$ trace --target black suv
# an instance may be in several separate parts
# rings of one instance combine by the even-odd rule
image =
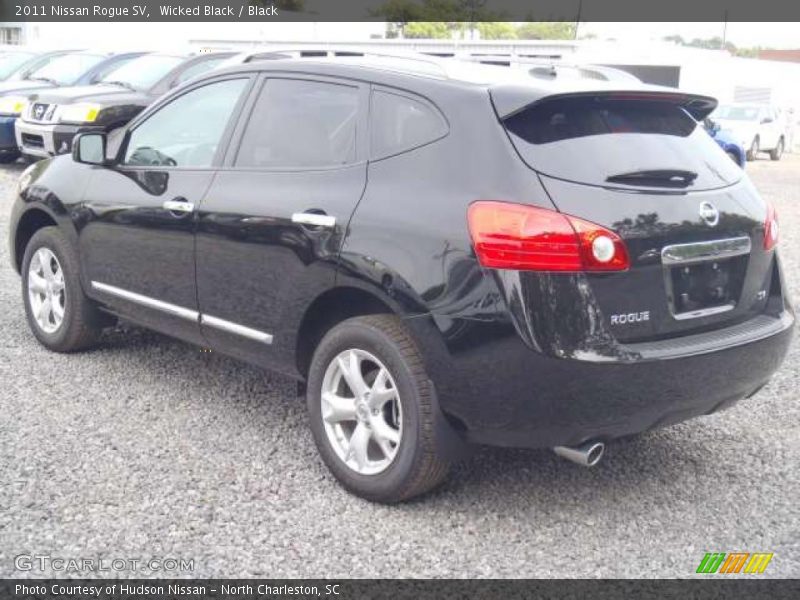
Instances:
[[[713,110],[715,100],[628,82],[511,80],[507,69],[454,63],[356,59],[261,61],[204,75],[159,100],[115,136],[88,132],[77,137],[72,155],[42,161],[23,172],[10,223],[11,255],[22,277],[25,312],[34,336],[51,350],[66,352],[89,347],[115,316],[294,377],[305,384],[311,429],[324,462],[347,489],[373,501],[394,502],[425,492],[441,481],[467,443],[553,448],[580,464],[595,464],[609,440],[716,411],[759,391],[784,360],[794,323],[776,248],[778,232],[775,212],[697,122]]]

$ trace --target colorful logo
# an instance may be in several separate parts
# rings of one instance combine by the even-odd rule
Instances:
[[[706,574],[737,574],[741,573],[750,574],[758,574],[763,573],[766,569],[773,556],[773,553],[706,553],[695,572]]]

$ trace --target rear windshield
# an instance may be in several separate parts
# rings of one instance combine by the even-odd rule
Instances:
[[[697,173],[688,189],[706,189],[728,185],[738,180],[741,174],[739,169],[695,120],[682,108],[673,102],[647,99],[632,99],[595,96],[558,97],[539,102],[508,117],[503,121],[513,143],[527,164],[542,173],[569,180],[597,185],[609,185],[608,179],[644,171],[675,171]]]

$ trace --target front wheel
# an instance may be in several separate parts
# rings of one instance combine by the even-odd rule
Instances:
[[[386,503],[400,502],[430,490],[443,480],[450,465],[437,451],[433,392],[418,349],[399,318],[392,315],[373,315],[345,320],[327,333],[315,351],[308,375],[307,398],[312,432],[320,455],[332,473],[347,490],[368,500]]]
[[[22,265],[23,300],[29,326],[38,341],[51,350],[58,352],[70,352],[87,348],[94,343],[102,327],[103,315],[84,294],[79,281],[79,264],[77,254],[72,246],[57,227],[45,227],[36,232],[26,247]]]
[[[752,142],[750,148],[746,154],[746,159],[749,161],[755,161],[760,150],[760,142],[758,137],[755,137]]]

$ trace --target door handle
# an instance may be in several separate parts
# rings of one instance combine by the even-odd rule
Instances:
[[[298,224],[331,229],[335,226],[336,221],[336,217],[324,214],[308,212],[303,212],[301,213],[294,213],[292,216],[292,222]]]
[[[194,211],[194,204],[182,198],[176,198],[176,199],[165,201],[162,206],[165,210],[175,213],[190,213]]]

